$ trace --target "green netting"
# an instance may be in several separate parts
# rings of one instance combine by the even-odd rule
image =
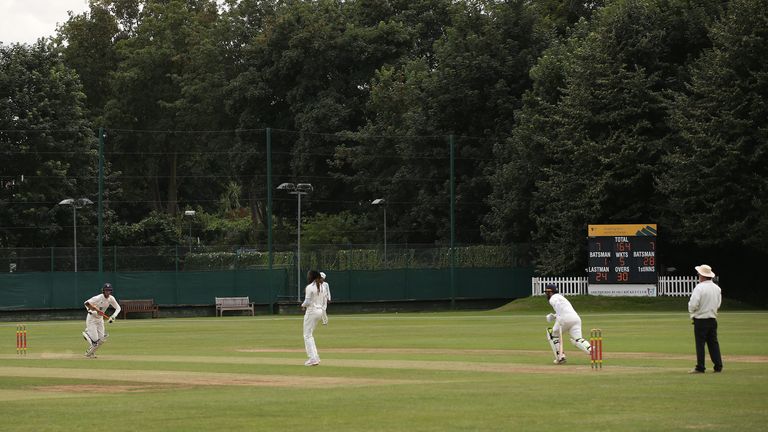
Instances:
[[[234,272],[131,272],[105,273],[104,277],[114,285],[116,299],[140,299],[153,298],[158,305],[206,305],[214,303],[214,298],[218,296],[249,296],[254,303],[269,304],[286,289],[287,272],[281,268],[276,270],[246,270]],[[0,309],[9,310],[25,309],[72,308],[82,307],[84,301],[100,292],[101,282],[98,272],[47,272],[36,273],[0,274]]]
[[[451,269],[341,270],[327,273],[334,301],[344,302],[469,299],[508,299],[528,296],[532,270],[527,268],[487,268],[483,269],[459,268],[453,270],[455,284],[451,286]],[[113,283],[117,300],[153,298],[157,304],[166,306],[185,305],[212,305],[216,296],[249,296],[255,303],[268,304],[297,297],[298,285],[289,283],[289,269],[265,270],[158,272],[120,272],[104,273],[104,279]],[[16,273],[0,274],[0,310],[79,308],[87,298],[100,293],[101,281],[98,272],[46,272],[42,273]]]

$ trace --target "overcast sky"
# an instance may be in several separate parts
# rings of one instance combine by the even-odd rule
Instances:
[[[6,44],[17,43],[34,43],[38,38],[54,35],[57,23],[64,23],[68,18],[68,11],[78,14],[88,9],[88,0],[0,0],[0,42]]]

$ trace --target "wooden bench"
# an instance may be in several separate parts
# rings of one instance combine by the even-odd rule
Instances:
[[[127,319],[128,312],[152,313],[152,318],[157,318],[159,315],[159,306],[155,304],[154,299],[138,299],[134,300],[120,300],[121,312],[123,319]]]
[[[255,314],[254,303],[250,303],[249,297],[215,297],[216,313],[217,316],[223,316],[223,311],[242,310],[249,310],[252,317]]]

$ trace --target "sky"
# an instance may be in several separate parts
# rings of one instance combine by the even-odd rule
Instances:
[[[88,10],[88,0],[0,0],[0,42],[7,45],[14,43],[32,43],[41,37],[54,36],[57,24],[64,23],[68,18],[68,11],[78,14]]]

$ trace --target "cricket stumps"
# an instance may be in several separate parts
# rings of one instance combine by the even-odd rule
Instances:
[[[26,324],[16,324],[16,349],[17,355],[26,356],[27,352],[27,339],[28,333]]]
[[[603,359],[603,343],[602,330],[598,328],[595,328],[590,330],[590,344],[591,348],[590,353],[591,360],[590,361],[592,370],[598,370],[602,369]]]

